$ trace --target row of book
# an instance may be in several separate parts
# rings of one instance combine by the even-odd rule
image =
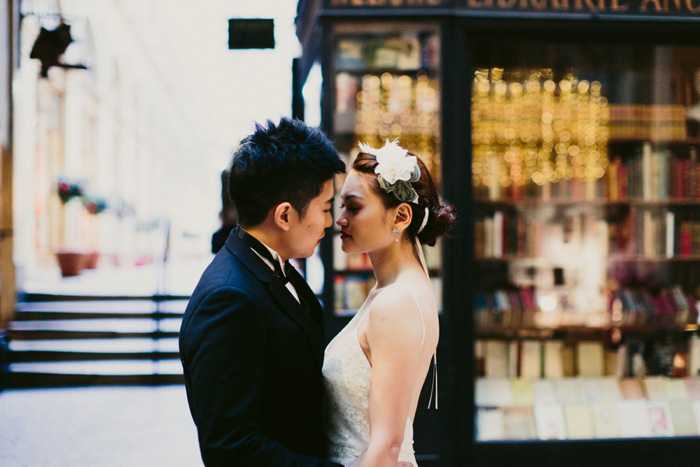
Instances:
[[[609,297],[609,309],[611,313],[618,313],[615,320],[618,324],[627,325],[639,325],[662,324],[680,326],[687,324],[697,323],[698,315],[697,302],[692,295],[685,294],[679,285],[657,291],[654,295],[648,289],[634,288],[624,288],[611,291]]]
[[[604,311],[609,317],[605,324],[637,325],[662,324],[681,326],[690,323],[696,323],[698,316],[698,303],[692,295],[684,293],[679,285],[656,290],[653,294],[649,289],[625,287],[607,292],[603,302],[606,307]],[[559,291],[557,300],[551,292],[543,291],[528,287],[476,291],[474,308],[476,327],[529,327],[541,325],[535,314],[543,311],[542,304],[554,299],[561,304],[560,309],[567,313],[566,305],[575,306],[575,298],[564,291]],[[544,311],[551,313],[557,310],[555,305]],[[569,312],[584,311],[570,308]]]
[[[663,256],[670,258],[677,256],[683,257],[700,255],[700,220],[679,219],[675,212],[668,209],[642,209],[634,217],[634,229],[635,237],[640,239],[636,244],[636,253],[649,257],[658,256]]]
[[[674,199],[679,200],[698,199],[700,166],[697,162],[697,149],[694,145],[689,147],[687,157],[678,157],[669,149],[654,150],[654,146],[649,142],[644,142],[638,149],[634,157],[626,158],[626,163],[618,156],[612,158],[606,173],[609,184],[608,199],[613,200],[640,199],[653,201]]]
[[[642,438],[680,436],[698,436],[700,423],[700,401],[679,400],[675,401],[622,400],[614,403],[577,404],[539,403],[529,407],[501,407],[479,408],[477,412],[477,440],[482,441],[522,440]]]
[[[632,104],[612,104],[608,105],[609,114],[608,127],[610,140],[621,139],[650,139],[658,141],[683,139],[687,137],[686,118],[686,108],[681,105],[654,105]]]
[[[335,276],[334,281],[334,307],[336,315],[353,315],[365,300],[370,290],[374,285],[376,281],[373,275],[370,273],[364,276],[358,275],[349,276],[339,275]]]
[[[477,378],[475,384],[475,402],[477,407],[497,407],[532,406],[539,403],[588,404],[603,402],[617,402],[623,400],[638,400],[659,401],[692,400],[700,401],[700,377],[672,378],[657,376],[648,376],[637,378],[593,377],[546,379],[504,378]]]
[[[504,256],[538,257],[545,253],[545,246],[552,253],[558,248],[570,249],[574,256],[588,236],[593,240],[602,244],[598,250],[603,257],[607,252],[607,243],[610,235],[616,235],[616,231],[611,232],[607,222],[596,217],[593,212],[577,212],[573,214],[553,217],[545,217],[531,210],[527,212],[513,209],[505,211],[500,209],[474,220],[475,238],[474,246],[476,258],[500,258]]]
[[[590,180],[572,179],[559,181],[555,183],[546,183],[540,186],[530,183],[521,186],[514,182],[504,186],[497,177],[493,177],[493,183],[486,185],[475,184],[474,191],[475,199],[495,201],[505,199],[516,201],[524,199],[547,201],[553,199],[604,201],[616,202],[623,201],[685,201],[700,200],[700,165],[697,159],[697,146],[690,146],[687,152],[667,149],[654,150],[655,146],[649,142],[643,142],[633,157],[624,157],[613,155],[602,178]]]
[[[477,378],[475,398],[477,407],[477,439],[484,441],[511,439],[569,439],[624,438],[668,436],[692,436],[700,434],[700,378],[673,379],[656,377],[642,378],[567,378],[556,380],[491,379],[487,378]]]
[[[336,69],[361,70],[375,68],[385,68],[403,70],[415,70],[425,68],[436,68],[439,61],[439,36],[432,31],[414,32],[408,31],[400,35],[388,35],[371,38],[359,35],[339,37],[336,43],[335,65]]]
[[[484,258],[560,256],[562,251],[572,258],[584,253],[583,246],[595,247],[584,252],[595,251],[598,256],[606,260],[611,255],[634,255],[654,259],[696,256],[700,255],[700,220],[696,220],[696,214],[683,209],[671,209],[664,207],[644,207],[610,219],[600,219],[593,211],[585,212],[578,211],[548,218],[520,210],[497,210],[474,220],[475,238],[474,245],[476,258]]]
[[[522,378],[526,379],[578,377],[601,377],[605,376],[626,377],[640,376],[651,374],[679,377],[688,376],[700,376],[700,338],[693,336],[686,339],[660,339],[656,337],[649,337],[645,339],[630,337],[615,345],[605,345],[602,340],[577,340],[559,338],[541,339],[476,339],[475,344],[475,369],[477,376],[484,376],[488,378]]]

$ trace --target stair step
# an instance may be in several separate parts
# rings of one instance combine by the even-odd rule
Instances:
[[[170,352],[178,352],[178,338],[157,339],[143,338],[139,339],[131,338],[124,339],[76,339],[54,340],[44,340],[10,341],[10,349],[17,352],[26,351],[49,351],[106,353],[111,352],[145,352],[149,351]]]
[[[159,331],[179,331],[181,320],[180,318],[165,318],[157,320],[150,318],[114,318],[110,319],[85,319],[63,320],[48,320],[14,321],[9,324],[9,331],[80,331],[133,333],[138,332],[145,333]]]
[[[141,385],[182,384],[183,378],[178,346],[178,335],[188,297],[168,297],[162,300],[154,300],[151,296],[123,300],[76,297],[55,297],[49,301],[17,302],[15,319],[8,324],[10,356],[6,381],[11,388],[115,385]]]
[[[182,367],[180,359],[166,359],[149,361],[139,360],[114,360],[110,361],[96,360],[61,362],[11,363],[9,367],[9,372],[16,375],[23,374],[66,375],[126,376],[149,375],[182,375]]]
[[[131,311],[135,310],[144,311],[155,311],[157,308],[164,312],[184,312],[188,302],[187,300],[173,300],[158,302],[151,300],[81,300],[77,301],[55,301],[33,302],[18,302],[15,308],[19,311],[77,311],[86,310],[96,312],[108,312]]]
[[[55,339],[59,340],[66,339],[102,339],[147,338],[167,338],[178,337],[179,331],[154,331],[150,332],[134,331],[90,331],[50,330],[10,330],[9,335],[11,340],[17,341],[22,340],[51,339]]]
[[[146,386],[182,384],[184,381],[183,375],[171,374],[114,375],[103,375],[57,374],[49,374],[17,373],[19,374],[8,374],[8,383],[9,387],[15,389],[38,388],[67,387],[108,386]]]
[[[71,301],[63,302],[59,301],[45,302],[21,302],[16,305],[15,321],[36,320],[69,319],[104,318],[127,318],[152,317],[155,313],[168,317],[182,317],[187,304],[187,300],[157,302],[145,300],[131,300],[127,301]]]
[[[179,357],[178,338],[155,339],[143,338],[139,339],[129,338],[123,339],[73,339],[51,340],[23,340],[10,342],[10,359],[14,362],[28,362],[74,360],[112,360],[135,359],[173,359]]]

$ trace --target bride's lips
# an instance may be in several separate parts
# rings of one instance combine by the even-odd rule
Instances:
[[[340,232],[340,236],[341,240],[352,237],[346,232],[342,230]]]

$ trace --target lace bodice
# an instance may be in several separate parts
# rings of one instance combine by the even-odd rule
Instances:
[[[368,308],[364,304],[353,319],[331,342],[326,348],[323,367],[323,374],[326,393],[325,424],[329,459],[340,464],[348,465],[366,451],[369,440],[369,400],[371,367],[359,343],[358,330],[367,318]],[[416,465],[413,449],[413,429],[411,421],[407,418],[403,441],[398,460],[411,462]]]

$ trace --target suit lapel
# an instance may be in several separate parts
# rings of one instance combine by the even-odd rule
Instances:
[[[320,363],[323,357],[323,335],[321,306],[315,296],[301,276],[294,270],[290,275],[290,279],[300,297],[304,298],[309,304],[310,312],[304,310],[279,278],[277,278],[267,264],[235,235],[231,233],[226,242],[226,248],[244,264],[258,280],[269,285],[270,294],[280,306],[281,310],[305,332]]]
[[[322,308],[315,294],[301,275],[294,267],[290,267],[288,273],[288,277],[301,299],[305,301],[308,305],[308,314],[317,324],[321,329],[322,334],[323,332],[323,317]]]

